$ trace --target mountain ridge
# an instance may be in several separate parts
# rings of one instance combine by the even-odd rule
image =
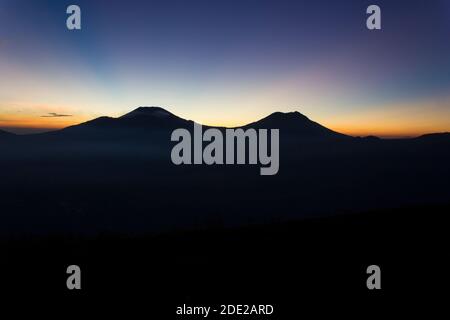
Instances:
[[[15,136],[15,134],[4,130],[0,129],[0,136]]]
[[[88,121],[73,125],[50,132],[26,134],[20,136],[57,136],[61,134],[68,134],[75,135],[80,134],[87,135],[91,133],[97,134],[101,131],[103,135],[107,135],[110,128],[125,134],[131,134],[137,131],[145,131],[172,130],[178,128],[191,128],[194,121],[185,119],[178,116],[164,108],[159,106],[140,106],[118,117],[101,116]],[[355,137],[338,132],[328,128],[310,119],[298,111],[286,112],[276,111],[258,120],[241,126],[227,127],[206,125],[202,124],[203,128],[217,128],[221,130],[228,129],[247,129],[251,128],[258,129],[280,129],[283,133],[297,137],[322,138],[362,138],[371,140],[382,139],[378,137]],[[450,132],[440,132],[424,134],[410,139],[420,139],[424,140],[443,139],[450,137]],[[18,136],[16,134],[0,129],[0,137],[6,137]]]
[[[84,131],[115,129],[125,132],[130,132],[134,130],[156,131],[161,130],[172,130],[178,128],[192,129],[193,120],[184,119],[161,107],[153,106],[150,107],[139,107],[117,118],[107,117],[99,117],[89,121],[75,125],[53,132],[52,134],[59,132],[69,132],[74,133]],[[251,128],[258,129],[279,129],[286,133],[304,137],[325,138],[329,137],[336,138],[352,138],[349,136],[336,132],[321,125],[309,119],[309,118],[297,111],[284,113],[285,112],[276,111],[261,119],[242,126],[230,127],[230,129],[247,129]],[[219,126],[201,125],[205,128],[217,128],[223,130],[228,128]]]
[[[14,134],[7,131],[0,129],[0,134]]]
[[[279,128],[283,128],[283,131],[294,134],[313,137],[325,137],[327,136],[337,138],[352,138],[350,136],[334,131],[316,122],[309,119],[308,117],[297,111],[284,113],[277,111],[259,120],[243,126],[243,128]]]

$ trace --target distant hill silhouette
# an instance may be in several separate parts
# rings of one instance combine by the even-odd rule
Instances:
[[[445,140],[450,139],[450,132],[443,132],[441,133],[434,133],[422,135],[416,138],[416,139],[425,140]]]
[[[0,137],[9,136],[14,136],[14,134],[0,129]]]

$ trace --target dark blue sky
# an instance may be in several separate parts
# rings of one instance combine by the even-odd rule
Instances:
[[[276,110],[285,111],[298,110],[313,119],[338,130],[356,134],[405,135],[433,131],[450,130],[450,1],[424,1],[335,1],[195,0],[173,1],[62,1],[0,0],[0,127],[56,127],[102,115],[117,116],[139,105],[161,105],[184,117],[210,124],[236,125],[254,120]],[[66,30],[66,6],[77,3],[82,9],[82,31]],[[382,31],[369,31],[366,27],[366,7],[371,4],[380,5],[382,12]],[[38,116],[47,112],[67,113],[75,115],[70,119],[43,119]]]

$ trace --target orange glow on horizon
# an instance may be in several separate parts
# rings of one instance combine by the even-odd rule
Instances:
[[[403,125],[399,126],[399,121],[394,125],[388,125],[380,123],[368,122],[370,123],[358,122],[358,124],[332,124],[328,125],[321,123],[325,126],[334,131],[353,136],[368,136],[372,135],[384,138],[399,138],[414,137],[429,133],[448,132],[450,128],[443,126],[435,126],[431,124],[419,126]],[[92,118],[84,117],[74,117],[52,117],[48,118],[42,117],[27,117],[12,119],[5,121],[0,120],[0,128],[9,131],[13,132],[17,129],[33,131],[51,131],[65,128],[66,127],[79,124],[90,120]],[[232,128],[242,126],[258,120],[236,121],[228,121],[226,122],[214,121],[198,122],[204,125],[226,127]]]
[[[325,110],[308,110],[304,114],[310,119],[334,131],[353,136],[367,136],[371,135],[388,138],[414,137],[429,133],[450,132],[450,97],[442,99],[431,99],[419,101],[396,103],[377,106],[367,106],[344,112],[335,109]],[[76,108],[51,105],[35,105],[24,103],[8,106],[8,108],[0,106],[0,128],[15,133],[21,133],[56,130],[85,122],[98,117],[100,115],[91,112],[85,113]],[[195,121],[204,125],[227,127],[238,127],[258,121],[272,113],[268,108],[258,108],[253,104],[248,104],[240,110],[238,114],[229,112],[227,106],[222,106],[213,112],[204,112],[203,108],[198,110],[189,109],[189,111],[167,109],[172,113],[183,118]],[[131,110],[124,111],[117,114],[109,114],[95,108],[102,115],[118,117]],[[293,111],[296,109],[287,109],[283,111]],[[303,110],[295,110],[302,113]]]
[[[400,128],[396,130],[388,129],[388,128],[384,130],[380,128],[375,129],[365,128],[351,128],[345,127],[347,128],[335,127],[329,127],[329,129],[344,134],[352,136],[357,137],[375,136],[381,138],[411,138],[420,136],[425,134],[434,133],[440,133],[449,131],[447,130],[424,130],[418,131],[408,130]]]
[[[69,126],[78,124],[87,121],[88,119],[83,117],[75,116],[53,117],[46,117],[24,116],[26,117],[18,116],[8,116],[5,120],[1,114],[0,117],[0,127],[8,132],[8,128],[12,133],[17,129],[33,131],[49,131],[61,129]]]

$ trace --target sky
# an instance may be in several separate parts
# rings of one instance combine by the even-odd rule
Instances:
[[[299,111],[311,119],[339,132],[355,135],[376,135],[384,137],[416,136],[424,133],[450,131],[450,0],[370,0],[315,1],[259,0],[189,0],[66,1],[0,0],[0,128],[21,134],[52,130],[103,116],[117,117],[141,106],[160,106],[184,118],[210,125],[238,126],[260,119],[275,111]],[[382,30],[367,30],[366,25],[366,7],[376,3],[381,9]],[[66,9],[72,3],[81,7],[81,30],[67,30],[66,25]]]

